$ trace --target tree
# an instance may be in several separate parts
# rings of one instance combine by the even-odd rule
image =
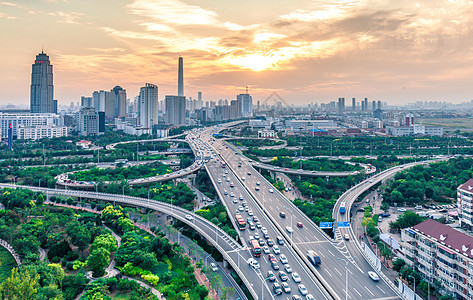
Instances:
[[[103,248],[98,248],[91,252],[91,253],[88,258],[87,264],[90,269],[92,270],[94,278],[95,277],[100,277],[104,275],[105,274],[105,270],[103,269],[109,265],[110,259],[110,253],[107,249]]]
[[[97,236],[96,238],[95,238],[91,246],[90,251],[94,252],[93,251],[100,248],[104,248],[110,252],[117,250],[117,242],[113,235],[109,233],[108,233]]]
[[[28,269],[22,273],[18,273],[18,269],[14,268],[11,272],[11,276],[7,278],[4,282],[0,284],[0,295],[2,299],[22,300],[26,300],[33,299],[37,292],[37,289],[39,285],[38,282],[40,277],[36,272],[34,275],[29,273]]]
[[[399,259],[399,258],[394,261],[393,262],[393,270],[397,271],[398,273],[405,264],[405,261],[403,259]]]
[[[425,197],[431,199],[434,195],[434,189],[431,187],[427,187],[425,190]]]
[[[222,299],[227,299],[232,296],[235,292],[235,288],[230,286],[228,287],[223,287],[222,290]]]
[[[426,219],[411,211],[407,211],[402,215],[400,215],[396,221],[390,223],[390,227],[393,229],[399,230],[405,228],[414,226],[424,221]]]

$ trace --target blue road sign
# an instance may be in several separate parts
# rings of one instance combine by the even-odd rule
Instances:
[[[320,222],[319,227],[322,229],[331,229],[333,227],[332,222]]]
[[[350,228],[350,222],[337,222],[337,227],[340,228]]]

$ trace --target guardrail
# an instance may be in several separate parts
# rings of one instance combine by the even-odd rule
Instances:
[[[0,239],[0,246],[2,246],[7,249],[7,250],[13,257],[19,268],[21,265],[21,261],[19,256],[14,249],[9,243],[2,239]]]

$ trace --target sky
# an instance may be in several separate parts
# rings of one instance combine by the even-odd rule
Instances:
[[[177,94],[177,65],[179,54],[184,58],[185,96],[195,98],[201,90],[204,100],[235,99],[237,94],[244,93],[246,85],[255,102],[273,104],[275,97],[268,97],[275,91],[289,104],[335,101],[339,97],[387,101],[390,105],[418,101],[444,101],[456,103],[473,100],[473,1],[463,0],[291,0],[92,0],[0,0],[0,54],[3,59],[0,70],[0,104],[29,104],[31,76],[31,66],[43,47],[54,67],[55,98],[62,104],[80,101],[80,96],[90,96],[94,90],[109,90],[118,84],[126,89],[128,98],[133,99],[147,82],[159,85],[159,99]]]

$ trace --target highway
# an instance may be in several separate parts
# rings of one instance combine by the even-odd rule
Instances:
[[[326,171],[308,171],[301,169],[292,169],[275,166],[258,162],[251,162],[252,166],[257,169],[263,169],[274,172],[283,173],[291,175],[303,176],[314,177],[343,177],[352,176],[362,173],[359,171],[348,171],[344,172]],[[365,174],[370,174],[376,172],[376,168],[374,167],[369,168],[367,165],[360,164],[365,168]]]
[[[205,219],[182,208],[170,204],[147,199],[122,195],[99,193],[86,191],[72,190],[52,189],[29,186],[24,186],[2,183],[0,183],[0,188],[20,188],[45,193],[48,199],[51,196],[67,196],[101,200],[120,205],[120,204],[130,206],[147,208],[167,214],[187,224],[203,236],[221,253],[227,262],[233,267],[245,284],[255,299],[272,299],[273,297],[271,292],[263,280],[254,280],[256,277],[261,278],[261,273],[250,268],[246,262],[251,256],[247,247],[243,247],[216,225]]]
[[[238,181],[234,181],[235,187],[239,183],[243,185],[248,193],[253,196],[246,202],[253,207],[261,207],[264,213],[280,235],[283,235],[292,246],[293,252],[299,255],[298,261],[304,260],[307,268],[311,268],[317,277],[334,297],[340,299],[345,296],[345,274],[346,267],[351,279],[348,283],[348,298],[358,299],[362,298],[373,299],[400,299],[397,294],[385,281],[373,282],[366,273],[373,270],[363,257],[353,258],[347,250],[346,244],[352,243],[350,241],[346,242],[340,238],[333,240],[327,236],[308,218],[253,168],[249,160],[231,146],[219,140],[214,140],[212,146],[214,151],[222,157],[230,170],[234,173]],[[315,268],[310,263],[305,255],[308,250],[315,250],[321,255],[322,264]],[[212,128],[200,133],[200,140],[208,142]],[[303,224],[302,228],[296,226],[297,221]],[[256,188],[256,181],[260,183],[258,192]],[[285,218],[280,217],[281,212],[286,214]],[[286,227],[289,227],[290,233]],[[241,163],[241,167],[237,166]]]

